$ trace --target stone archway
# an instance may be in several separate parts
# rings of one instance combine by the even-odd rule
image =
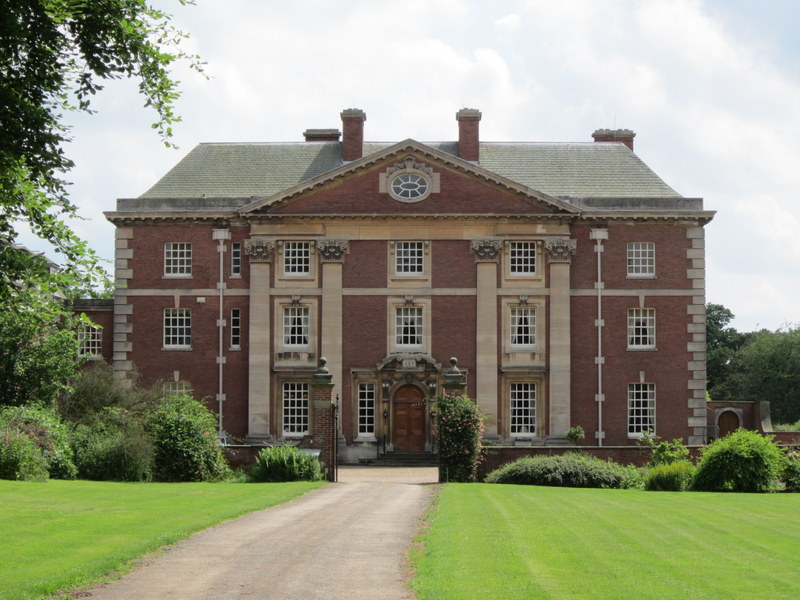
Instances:
[[[395,452],[421,452],[425,450],[425,429],[426,407],[425,398],[421,389],[414,385],[407,384],[400,387],[395,391],[392,400],[392,444]]]

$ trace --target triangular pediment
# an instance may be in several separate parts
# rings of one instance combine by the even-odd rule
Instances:
[[[564,215],[576,214],[581,211],[573,205],[505,178],[479,166],[414,140],[409,139],[369,155],[268,197],[258,199],[239,210],[242,216],[277,214],[521,214]]]

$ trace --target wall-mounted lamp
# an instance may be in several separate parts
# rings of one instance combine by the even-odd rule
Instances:
[[[387,420],[389,415],[388,410],[384,409],[383,414],[383,418]]]

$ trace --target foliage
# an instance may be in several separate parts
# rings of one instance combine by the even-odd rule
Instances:
[[[486,483],[493,483],[586,488],[616,488],[629,487],[631,481],[635,481],[628,472],[629,468],[618,464],[575,452],[571,452],[563,455],[523,457],[513,462],[506,464],[492,472],[486,477]]]
[[[639,445],[647,447],[651,449],[652,453],[651,459],[649,464],[653,466],[673,464],[675,462],[688,460],[690,454],[689,450],[683,443],[682,438],[677,438],[670,441],[660,441],[660,437],[652,435],[648,432],[638,440]]]
[[[735,316],[729,309],[719,304],[709,303],[706,307],[706,334],[707,356],[707,388],[710,390],[727,379],[729,375],[731,361],[735,353],[746,344],[752,334],[739,332],[735,329],[728,326]]]
[[[800,328],[791,328],[786,330],[772,332],[764,330],[753,334],[751,340],[734,355],[730,365],[730,374],[726,380],[712,389],[711,394],[715,400],[766,400],[770,402],[771,416],[775,422],[787,423],[800,419]]]
[[[54,411],[39,406],[22,406],[0,408],[0,430],[3,436],[3,443],[9,445],[9,460],[12,455],[19,459],[18,468],[25,472],[30,468],[32,473],[38,473],[40,465],[44,468],[46,476],[62,479],[75,479],[77,471],[67,429],[61,422]],[[10,468],[6,468],[5,475],[12,475]],[[3,478],[18,478],[16,475]],[[32,478],[41,479],[38,475]]]
[[[76,331],[82,322],[70,314],[53,313],[49,308],[49,300],[35,291],[19,288],[17,295],[20,304],[16,311],[0,303],[0,404],[20,406],[33,403],[52,406],[60,394],[68,388],[69,381],[76,376],[80,363],[77,359],[79,344]]]
[[[473,484],[444,486],[428,516],[412,566],[415,575],[411,585],[420,600],[464,599],[549,600],[686,600],[737,599],[794,600],[800,596],[800,579],[797,574],[800,539],[799,499],[793,495],[731,494],[649,494],[612,490]]]
[[[17,430],[7,431],[0,440],[0,479],[28,481],[45,481],[48,477],[47,463],[43,456],[32,439]]]
[[[131,411],[143,411],[153,407],[158,403],[161,393],[158,387],[145,388],[139,385],[138,376],[135,372],[130,372],[124,380],[115,374],[112,366],[102,361],[98,361],[82,369],[77,375],[68,393],[64,394],[59,402],[59,412],[65,420],[74,423],[90,424],[98,418],[102,418],[104,411],[110,407]]]
[[[483,419],[475,402],[466,396],[440,396],[436,398],[437,408],[437,423],[439,466],[439,481],[472,482],[476,480],[478,466],[483,456],[481,441],[483,430]]]
[[[230,471],[215,433],[216,421],[215,416],[201,403],[188,396],[167,397],[155,408],[148,413],[144,428],[152,436],[155,449],[153,477],[159,481],[218,481],[224,479]]]
[[[566,434],[566,439],[574,444],[574,445],[578,445],[581,441],[585,439],[585,432],[582,426],[578,425],[569,429]]]
[[[781,480],[783,481],[786,491],[793,492],[800,492],[800,452],[796,451],[791,451],[786,454],[786,459],[783,471],[781,475]]]
[[[763,492],[775,490],[785,462],[782,452],[774,442],[772,436],[764,436],[752,431],[741,429],[715,441],[703,449],[694,480],[693,489],[704,491]]]
[[[0,194],[4,208],[0,213],[0,306],[14,299],[20,280],[46,293],[90,279],[96,274],[96,257],[65,222],[77,214],[77,208],[69,201],[64,174],[74,166],[63,150],[69,139],[69,128],[62,122],[65,111],[90,111],[90,98],[101,89],[103,79],[136,78],[146,106],[154,108],[157,116],[154,126],[166,142],[171,135],[171,124],[179,120],[172,110],[178,96],[177,83],[168,72],[175,61],[187,59],[191,67],[201,70],[197,57],[186,55],[179,46],[185,35],[171,26],[169,15],[153,7],[145,0],[105,0],[101,2],[66,2],[62,0],[7,0],[3,5],[3,17],[0,21],[0,114]],[[30,253],[14,245],[19,222],[65,257],[64,269],[52,272],[42,261],[31,260]],[[13,310],[22,304],[13,301]]]
[[[190,483],[147,485],[112,482],[50,480],[46,485],[32,485],[22,482],[0,481],[0,528],[4,541],[0,566],[0,600],[75,598],[89,596],[86,592],[69,593],[75,588],[113,579],[134,559],[224,521],[291,500],[324,484],[304,482],[252,486],[226,483]]]
[[[90,424],[76,424],[72,432],[72,440],[79,477],[83,479],[96,480],[129,481],[151,481],[153,474],[154,446],[150,437],[145,431],[141,422],[130,412],[117,408],[108,408],[101,413],[96,415]]]
[[[773,431],[794,432],[800,432],[800,419],[792,423],[779,423],[773,422]]]
[[[678,460],[673,462],[657,464],[647,471],[645,478],[645,489],[649,491],[686,491],[691,485],[695,471],[695,466],[689,460]]]
[[[256,460],[250,471],[249,480],[253,482],[319,481],[323,479],[321,462],[310,453],[301,451],[292,446],[275,446],[261,450],[257,456]]]

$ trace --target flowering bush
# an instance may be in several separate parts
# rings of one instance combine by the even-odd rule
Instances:
[[[481,441],[483,430],[483,419],[474,401],[466,396],[439,396],[437,400],[438,414],[437,425],[439,464],[439,482],[474,482],[477,477],[477,468],[483,456]]]

